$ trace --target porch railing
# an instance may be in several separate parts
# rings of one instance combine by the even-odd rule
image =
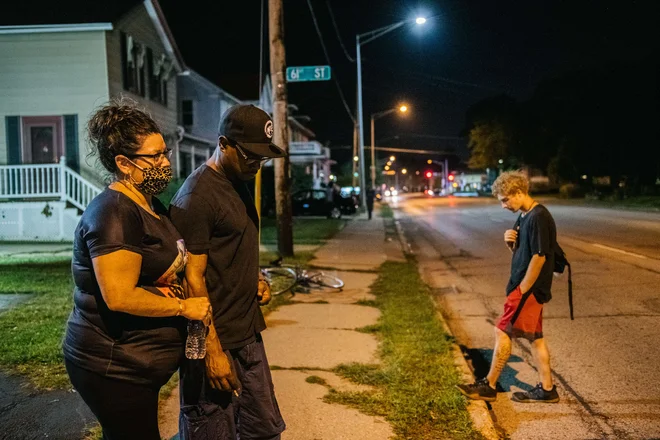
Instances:
[[[101,189],[85,179],[66,165],[66,157],[61,157],[60,162],[56,164],[0,165],[0,199],[50,199],[54,198],[68,202],[80,209],[84,210],[95,196],[100,193]]]

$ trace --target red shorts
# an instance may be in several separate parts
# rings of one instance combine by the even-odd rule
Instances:
[[[496,324],[496,327],[504,332],[512,338],[517,338],[521,337],[533,341],[543,337],[542,326],[542,317],[543,305],[537,302],[536,298],[532,293],[526,294],[526,300],[521,304],[523,297],[519,286],[514,290],[508,296],[504,306],[504,312]],[[520,307],[517,317],[514,316]]]

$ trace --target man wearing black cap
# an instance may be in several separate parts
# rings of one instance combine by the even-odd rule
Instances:
[[[210,438],[217,440],[279,439],[285,427],[275,396],[268,363],[260,334],[266,327],[260,307],[270,301],[270,286],[259,275],[258,215],[246,181],[253,179],[265,161],[284,156],[286,152],[272,143],[273,123],[267,113],[252,105],[238,105],[229,109],[221,118],[218,144],[212,157],[188,177],[171,202],[170,209],[171,219],[185,240],[189,253],[186,277],[190,296],[208,296],[213,309],[213,321],[209,328],[207,339],[207,352],[205,360],[185,360],[181,368],[181,400],[180,439]]]

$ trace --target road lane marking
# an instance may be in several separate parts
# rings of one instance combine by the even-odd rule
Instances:
[[[648,259],[648,257],[644,255],[639,254],[608,246],[597,243],[590,243],[594,246],[603,249],[631,256],[642,259]]]

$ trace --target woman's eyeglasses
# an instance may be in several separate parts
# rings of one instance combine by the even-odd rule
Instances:
[[[160,163],[166,158],[169,160],[172,156],[173,150],[168,148],[164,151],[159,153],[151,154],[138,154],[126,155],[126,157],[131,158],[150,158],[154,160],[154,163]]]

